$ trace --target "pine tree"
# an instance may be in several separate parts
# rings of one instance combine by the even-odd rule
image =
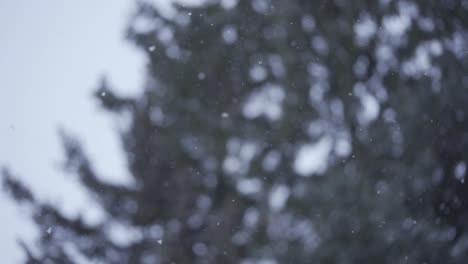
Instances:
[[[130,115],[131,123],[120,135],[134,185],[113,185],[97,176],[78,140],[65,133],[61,134],[66,152],[66,168],[79,176],[79,181],[107,214],[101,224],[87,225],[81,218],[68,218],[56,208],[35,198],[26,186],[4,170],[4,184],[15,200],[31,204],[33,218],[43,232],[38,242],[39,254],[23,243],[28,263],[75,263],[77,254],[99,263],[398,263],[463,263],[465,206],[468,195],[463,184],[454,180],[451,173],[456,165],[461,173],[466,155],[464,127],[468,64],[466,60],[468,14],[468,1],[357,1],[255,0],[210,2],[198,7],[175,6],[174,17],[164,16],[150,4],[141,1],[127,31],[128,38],[148,56],[147,79],[143,94],[136,99],[117,96],[104,80],[95,94],[104,108],[117,116]],[[110,239],[111,225],[121,225],[138,236],[122,245]]]

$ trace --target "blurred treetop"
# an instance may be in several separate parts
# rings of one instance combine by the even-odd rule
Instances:
[[[99,224],[89,224],[81,218],[68,218],[52,205],[36,199],[26,186],[5,170],[3,183],[14,199],[32,205],[32,217],[43,232],[34,245],[23,244],[29,263],[81,263],[80,259],[96,263],[259,263],[464,263],[468,253],[467,214],[468,189],[464,182],[468,157],[468,123],[465,105],[468,101],[468,1],[316,0],[221,0],[190,7],[175,4],[173,16],[164,15],[148,2],[139,1],[125,36],[147,55],[147,77],[143,94],[136,98],[122,98],[104,80],[95,94],[104,108],[127,121],[128,126],[119,131],[133,184],[129,186],[111,184],[97,174],[77,139],[62,132],[66,159],[64,164],[102,208],[105,216]],[[126,239],[115,239],[117,233]]]

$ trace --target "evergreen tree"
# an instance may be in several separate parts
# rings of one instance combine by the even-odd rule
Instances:
[[[38,252],[23,244],[29,263],[75,263],[77,254],[99,263],[443,263],[463,263],[468,249],[466,226],[468,190],[464,182],[468,154],[464,103],[468,102],[467,53],[468,1],[271,0],[233,1],[224,0],[195,7],[175,6],[175,15],[167,18],[149,3],[140,2],[126,34],[148,56],[147,79],[143,94],[137,98],[124,98],[114,93],[105,81],[95,93],[104,108],[118,116],[129,115],[132,121],[120,135],[134,185],[114,185],[99,178],[76,138],[62,133],[66,155],[66,168],[79,176],[79,180],[107,215],[99,225],[89,225],[79,218],[68,218],[56,208],[35,198],[28,188],[5,170],[4,185],[15,200],[31,204],[33,219],[43,231],[37,244]],[[109,236],[113,225],[121,225],[138,236],[127,243],[118,243]]]

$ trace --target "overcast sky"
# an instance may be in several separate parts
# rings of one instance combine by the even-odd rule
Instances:
[[[58,205],[70,215],[86,209],[90,203],[76,184],[73,175],[66,175],[58,169],[58,164],[64,159],[57,132],[60,126],[77,135],[84,143],[87,152],[99,171],[115,181],[126,181],[126,176],[123,159],[117,136],[114,129],[116,124],[107,113],[100,110],[92,95],[101,75],[106,74],[112,84],[116,84],[116,90],[126,94],[136,94],[140,91],[143,78],[144,60],[142,54],[123,38],[123,32],[133,5],[131,0],[96,1],[88,0],[73,1],[51,0],[6,0],[0,2],[0,166],[6,166],[38,192],[40,197]],[[0,248],[2,263],[18,263],[22,258],[22,253],[16,243],[17,238],[31,239],[37,232],[30,223],[27,210],[19,210],[2,191],[0,198]]]

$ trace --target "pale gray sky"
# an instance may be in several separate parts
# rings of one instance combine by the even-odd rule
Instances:
[[[123,158],[115,130],[115,124],[108,114],[100,110],[92,96],[100,75],[105,73],[121,93],[134,94],[140,91],[143,78],[144,58],[131,44],[123,41],[123,32],[134,3],[129,0],[97,1],[88,0],[72,1],[50,0],[6,0],[0,3],[0,166],[6,165],[32,187],[41,197],[58,205],[70,214],[85,210],[90,203],[71,175],[65,175],[56,168],[63,156],[57,132],[57,127],[62,126],[80,137],[99,171],[117,181],[126,180]],[[23,258],[16,242],[17,237],[32,239],[36,231],[30,222],[27,210],[20,210],[1,192],[0,211],[2,215],[0,222],[0,250],[2,254],[2,263],[17,263]]]

